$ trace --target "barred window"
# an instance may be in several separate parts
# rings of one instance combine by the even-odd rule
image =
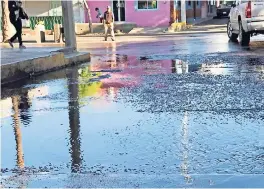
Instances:
[[[138,0],[138,9],[157,9],[157,0]]]

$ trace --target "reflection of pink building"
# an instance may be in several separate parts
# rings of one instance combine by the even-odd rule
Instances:
[[[110,76],[99,80],[102,84],[100,89],[97,93],[97,95],[102,96],[107,96],[108,98],[115,99],[117,96],[119,89],[125,87],[134,87],[140,84],[142,80],[142,76],[144,75],[163,74],[167,74],[172,73],[173,69],[172,68],[172,64],[173,64],[171,60],[149,61],[144,61],[140,60],[136,57],[118,56],[114,55],[109,57],[105,60],[98,59],[96,60],[93,56],[92,63],[88,66],[90,66],[90,71],[102,72],[101,73],[103,77],[108,75]],[[94,106],[101,106],[102,102],[96,101]],[[157,83],[157,87],[165,87],[158,83]]]
[[[102,73],[109,74],[110,78],[105,78],[101,80],[102,84],[102,88],[108,88],[112,87],[116,88],[127,87],[132,87],[138,85],[142,80],[141,76],[145,75],[160,74],[167,74],[172,72],[172,60],[148,61],[142,61],[135,57],[126,57],[118,56],[114,61],[111,56],[110,59],[103,62],[98,60],[99,61],[93,60],[90,69],[92,71],[102,71]]]

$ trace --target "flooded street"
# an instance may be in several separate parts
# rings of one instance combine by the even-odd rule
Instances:
[[[2,185],[6,187],[67,187],[71,188],[86,187],[248,187],[264,187],[264,43],[263,36],[253,38],[251,49],[243,49],[237,44],[228,42],[225,34],[206,34],[193,36],[164,38],[159,41],[139,43],[105,43],[99,47],[94,48],[92,44],[88,47],[83,44],[78,47],[82,50],[91,52],[91,62],[43,75],[2,88],[1,160]]]

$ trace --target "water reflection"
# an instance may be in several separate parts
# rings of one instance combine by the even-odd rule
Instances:
[[[110,63],[111,68],[115,68],[117,65],[117,63],[116,58],[117,60],[116,51],[116,43],[110,43],[106,50],[107,50],[107,53],[109,57],[108,63],[109,61]]]
[[[184,74],[191,72],[197,72],[201,67],[201,65],[199,64],[193,64],[189,65],[188,63],[178,59],[174,59],[176,60],[172,60],[172,64],[171,69],[172,67],[171,73]]]
[[[204,73],[214,75],[245,75],[253,73],[259,73],[261,77],[262,74],[263,76],[264,70],[264,66],[258,65],[243,64],[239,65],[235,65],[231,63],[218,63],[216,64],[202,64],[202,66],[200,70],[199,71],[200,73]]]
[[[116,54],[116,62],[119,63],[124,63],[128,61],[128,56],[126,55],[122,55]]]
[[[44,97],[48,95],[48,86],[41,86],[36,88],[20,88],[14,92],[18,94],[1,100],[1,118],[6,118],[10,116],[12,117],[13,126],[13,130],[15,138],[16,150],[16,164],[17,168],[21,169],[25,168],[24,154],[23,147],[22,132],[21,127],[30,125],[32,120],[32,113],[33,115],[37,107],[43,103],[36,98],[40,97]],[[70,147],[69,151],[71,156],[71,172],[79,172],[82,164],[81,148],[80,127],[79,99],[79,85],[78,81],[79,77],[78,68],[74,68],[76,69],[71,69],[67,76],[68,80],[68,111],[70,142],[69,140]],[[37,103],[34,103],[34,107],[32,109],[32,101],[37,101]],[[18,172],[18,176],[24,176]],[[2,123],[5,121],[1,119]],[[14,110],[12,111],[8,109]],[[66,75],[63,76],[66,77]],[[30,110],[33,109],[33,111]]]
[[[91,72],[90,67],[91,66],[88,66],[84,68],[80,68],[78,71],[78,81],[79,87],[78,85],[79,97],[82,98],[92,96],[93,96],[99,92],[102,85],[102,82],[96,79],[101,76],[103,75],[99,72]]]
[[[182,122],[182,143],[182,149],[183,155],[182,153],[183,160],[181,166],[182,175],[183,175],[187,183],[190,183],[191,179],[191,176],[189,174],[189,170],[188,172],[189,166],[189,134],[188,135],[189,131],[188,116],[188,112],[184,112],[184,114]]]
[[[23,153],[22,138],[22,134],[20,128],[19,110],[19,97],[17,96],[13,96],[12,99],[13,108],[14,112],[13,118],[14,126],[13,124],[14,129],[14,132],[16,144],[17,164],[17,167],[22,169],[23,167],[24,169],[24,157]]]
[[[178,59],[172,60],[171,67],[171,73],[184,74],[195,72],[202,74],[219,75],[244,75],[254,73],[259,73],[260,78],[264,76],[264,66],[260,59],[253,58],[255,59],[250,58],[248,59],[247,59],[245,64],[238,64],[221,62],[211,63],[192,64],[188,64],[188,63]]]
[[[67,75],[63,75],[63,83],[67,83],[67,89],[61,86],[61,82],[56,83],[61,78],[44,83],[56,90],[56,94],[65,93],[65,99],[55,95],[53,90],[50,95],[46,93],[49,97],[43,99],[50,102],[56,102],[60,101],[60,103],[54,103],[52,109],[47,110],[52,114],[58,115],[62,112],[67,116],[65,121],[69,123],[69,145],[66,149],[66,158],[62,157],[62,163],[70,162],[71,173],[80,173],[85,164],[85,160],[89,161],[89,166],[93,166],[98,163],[103,164],[108,161],[111,163],[108,168],[115,164],[122,169],[121,165],[126,164],[128,159],[137,160],[138,156],[136,143],[143,132],[147,136],[152,132],[162,139],[168,139],[170,136],[170,123],[167,116],[161,122],[157,121],[151,129],[147,127],[150,121],[146,121],[144,114],[139,126],[141,130],[138,136],[134,130],[134,125],[137,120],[140,113],[136,112],[126,104],[123,110],[123,100],[120,104],[120,100],[117,96],[126,98],[130,90],[123,90],[118,94],[120,88],[125,87],[140,86],[142,82],[148,82],[145,75],[156,74],[175,74],[187,74],[193,72],[205,74],[206,73],[215,75],[220,74],[241,74],[245,70],[263,70],[263,65],[256,60],[249,60],[247,66],[241,65],[214,63],[204,64],[194,64],[178,60],[167,60],[155,61],[143,60],[139,61],[137,57],[130,57],[123,55],[116,55],[112,57],[112,53],[109,61],[102,61],[68,69]],[[18,168],[25,168],[22,140],[21,126],[32,124],[32,119],[37,121],[42,120],[35,114],[39,113],[35,106],[38,104],[42,105],[38,99],[33,99],[31,94],[32,88],[27,92],[24,91],[10,99],[14,111],[13,120],[14,124],[13,128],[16,142],[16,163]],[[190,176],[193,171],[193,156],[198,157],[200,146],[194,149],[191,140],[196,137],[193,132],[189,131],[189,125],[199,126],[199,122],[193,122],[192,117],[194,113],[190,112],[185,112],[183,118],[179,118],[181,124],[180,137],[175,138],[175,143],[180,144],[182,150],[175,152],[177,160],[181,158],[180,169],[172,170],[183,175],[188,183],[192,182],[195,178]],[[201,134],[200,138],[209,138],[205,143],[212,141],[215,142],[215,148],[222,145],[222,141],[225,141],[225,136],[230,133],[238,133],[213,123],[213,128],[212,133],[219,135],[214,138],[223,140],[218,143],[211,138],[207,137],[207,132]],[[141,108],[148,105],[148,101],[152,102],[157,94],[152,95],[141,103],[139,98],[143,96],[149,97],[142,90],[130,103]],[[48,153],[46,161],[51,162],[58,166],[57,158],[65,148],[64,139],[61,146],[52,147],[55,155],[50,157]],[[149,141],[148,146],[156,150],[153,154],[149,153],[143,154],[142,158],[154,160],[153,164],[158,164],[162,162],[156,160],[161,151]],[[106,113],[103,120],[97,118],[93,111],[92,103],[100,103],[98,112],[102,113]],[[113,109],[122,112],[117,115],[112,112],[108,114],[104,111],[107,103],[113,103]],[[86,113],[81,116],[80,107],[84,101],[90,103],[85,105],[89,113],[91,112],[93,116],[88,117]],[[181,99],[173,104],[174,98],[161,104],[160,107],[164,107],[171,102],[170,106],[180,103],[182,103]],[[246,150],[243,140],[238,137],[234,142],[240,145],[241,151]],[[80,118],[85,122],[99,127],[92,127],[81,128],[81,123]],[[94,152],[92,156],[83,157],[82,148]],[[243,132],[248,132],[253,131],[258,127],[257,123],[247,130],[247,124],[246,122]],[[213,161],[215,157],[207,157],[204,159],[199,159],[206,167],[210,162],[206,158]],[[36,156],[36,161],[32,162],[33,166],[38,166],[43,163]],[[48,146],[47,138],[43,137],[43,142],[35,141],[38,143],[45,144],[44,148]],[[155,129],[163,125],[167,127],[162,133]],[[114,155],[120,152],[129,152],[121,157]],[[32,132],[32,126],[28,128],[30,134],[36,134],[39,130]],[[258,140],[256,133],[251,133],[251,136],[255,136],[252,143]],[[30,143],[26,141],[24,148],[31,148]],[[186,98],[190,98],[195,102],[195,98],[187,95],[192,93],[188,91]],[[211,117],[203,120],[206,124],[210,123]],[[223,154],[229,158],[230,153],[227,153],[221,148]],[[171,85],[172,83],[162,80],[165,86]],[[169,140],[163,145],[158,145],[168,147],[171,141]],[[235,162],[231,162],[230,166],[241,166]],[[120,129],[119,124],[127,125],[125,129]],[[95,147],[91,144],[97,140],[99,145]],[[162,168],[156,172],[166,172],[166,168]],[[97,94],[99,98],[86,98]],[[81,138],[81,130],[87,137]],[[169,118],[173,121],[178,122],[178,118]],[[153,104],[158,105],[158,100],[153,101]],[[161,111],[168,111],[175,112],[165,108]],[[228,124],[237,125],[231,120]],[[35,155],[28,152],[27,157]],[[130,148],[121,148],[132,144]],[[222,119],[214,122],[223,123]],[[166,96],[161,96],[160,99],[166,99]],[[104,144],[110,144],[107,149]],[[215,152],[215,149],[209,149],[209,151]],[[145,163],[143,159],[138,164]],[[135,164],[136,169],[142,169]],[[212,165],[214,170],[218,165]],[[62,133],[61,128],[59,128],[58,132]],[[173,164],[168,164],[168,166],[174,167]],[[241,136],[247,137],[242,132]],[[173,155],[170,159],[174,162]],[[27,141],[33,140],[27,137]],[[70,160],[68,160],[68,154],[70,154]],[[235,129],[240,132],[241,128]],[[162,93],[164,89],[159,89]],[[105,120],[115,120],[109,122]],[[220,128],[224,128],[225,133]],[[140,146],[143,141],[139,141]],[[262,152],[257,152],[259,156]],[[154,83],[159,81],[152,80]],[[198,151],[196,154],[192,151]],[[164,164],[168,163],[167,159]],[[201,126],[201,130],[205,127]],[[172,151],[176,149],[168,149]],[[238,151],[238,155],[242,154]]]
[[[81,148],[80,127],[80,122],[79,101],[79,88],[78,79],[79,75],[78,70],[77,68],[70,70],[72,71],[67,74],[68,80],[68,93],[69,97],[68,102],[68,110],[69,122],[70,130],[69,128],[70,138],[70,145],[71,145],[69,150],[71,155],[71,171],[74,173],[80,172],[82,161],[81,152]]]
[[[106,61],[102,61],[101,57],[93,57],[92,63],[84,67],[79,69],[79,96],[80,98],[98,95],[106,95],[114,91],[115,96],[120,88],[127,87],[134,87],[139,85],[142,81],[141,75],[166,74],[176,73],[179,74],[185,74],[194,72],[200,74],[223,75],[237,74],[238,75],[250,73],[254,72],[263,73],[264,67],[255,60],[248,61],[247,64],[238,64],[217,62],[215,63],[205,63],[193,64],[179,59],[169,60],[161,60],[153,61],[136,57],[117,54],[115,54],[115,47],[110,45],[107,49],[108,53]],[[252,61],[257,64],[253,66]]]
[[[29,125],[31,121],[31,117],[29,111],[29,110],[31,106],[31,101],[28,96],[28,93],[25,93],[20,96],[19,110],[20,108],[20,116],[21,120],[24,125]]]
[[[29,168],[25,166],[23,146],[22,133],[21,126],[26,126],[30,124],[32,120],[31,121],[32,116],[30,114],[30,109],[32,105],[31,101],[34,97],[47,96],[47,87],[39,87],[35,89],[28,89],[22,88],[16,91],[17,95],[12,96],[5,99],[1,99],[1,109],[2,113],[1,115],[1,119],[11,116],[12,117],[14,136],[15,136],[16,152],[16,167],[18,168],[13,170],[15,174],[8,179],[15,183],[16,183],[18,188],[26,188],[28,184],[29,176],[25,171]],[[14,111],[10,111],[10,109],[13,110]]]

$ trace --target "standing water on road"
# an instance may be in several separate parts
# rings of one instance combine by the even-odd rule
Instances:
[[[108,55],[94,54],[90,63],[43,75],[13,87],[2,88],[2,122],[1,126],[2,142],[2,159],[1,164],[2,182],[4,187],[233,187],[264,187],[264,62],[262,57],[243,58],[234,54],[217,56],[219,54],[197,55],[178,55],[173,57],[125,55],[110,52]]]

